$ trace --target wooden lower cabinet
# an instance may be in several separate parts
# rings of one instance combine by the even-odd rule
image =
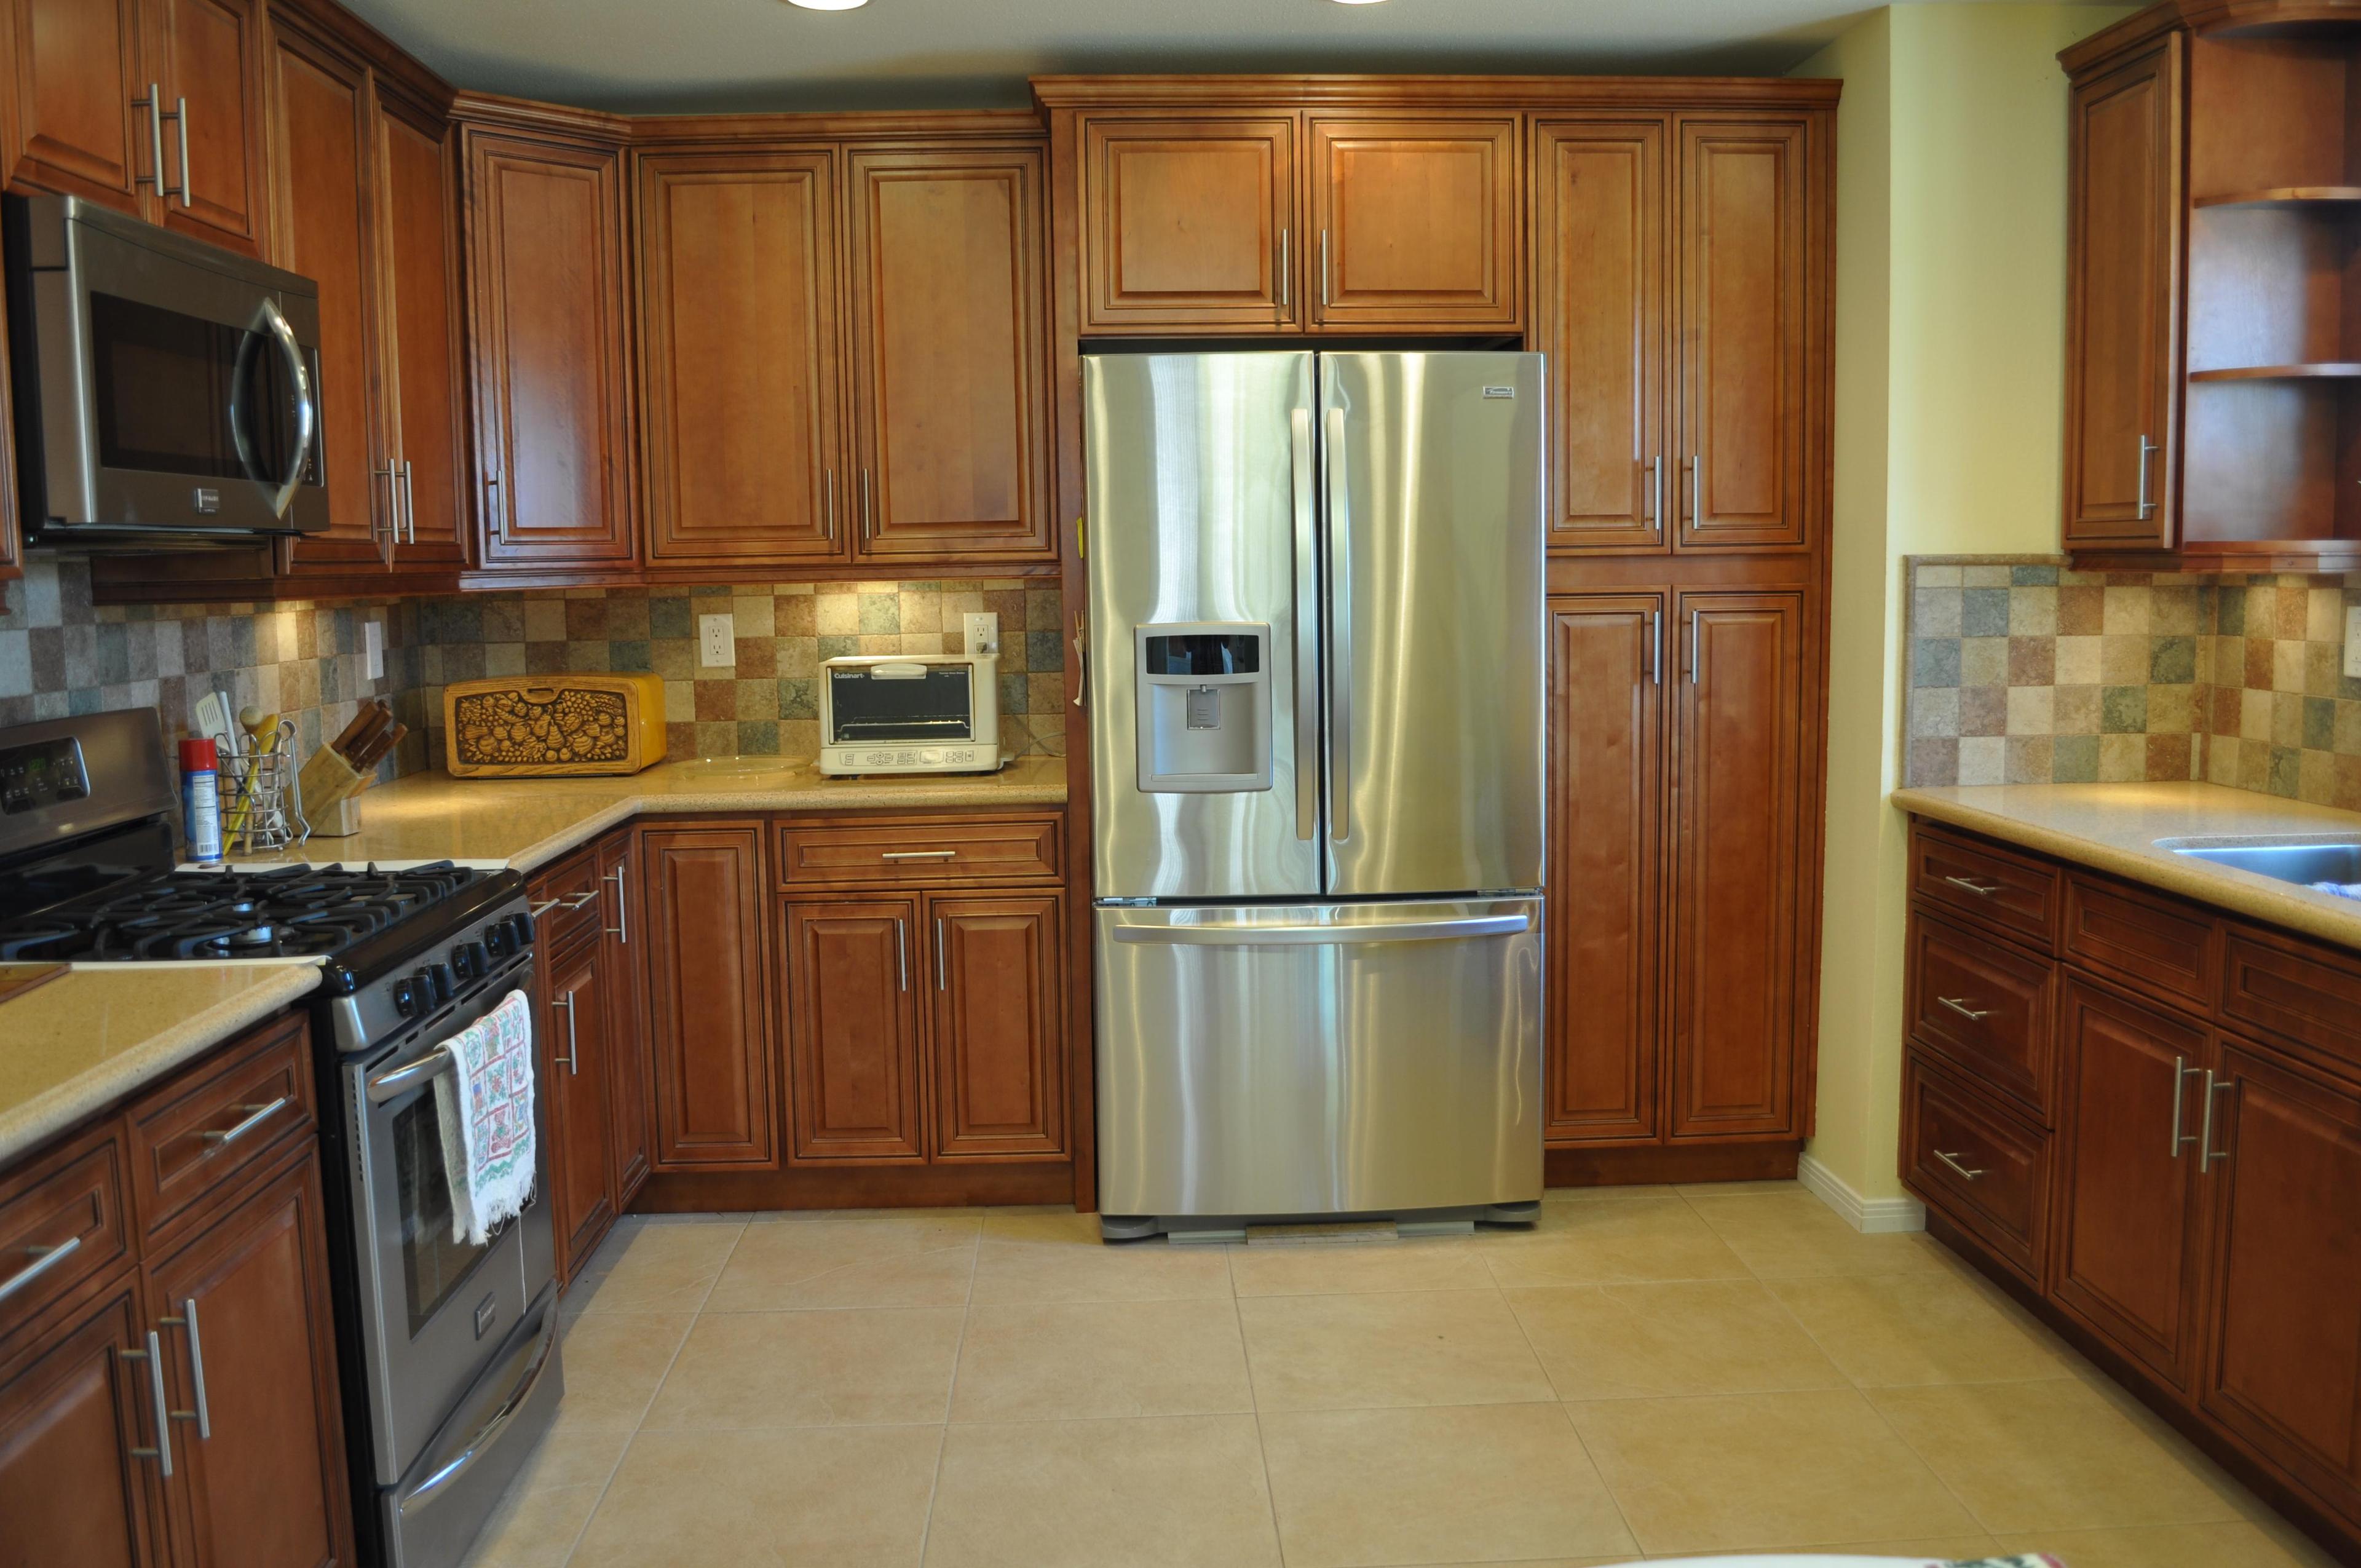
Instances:
[[[929,897],[927,907],[933,993],[929,1035],[934,1110],[933,1155],[938,1159],[1054,1157],[1065,1152],[1064,1011],[1062,897],[1055,893],[994,896]]]
[[[653,1166],[658,1172],[734,1166],[771,1168],[778,1163],[777,1096],[763,921],[763,824],[747,820],[638,828],[639,905],[645,929],[646,1039],[652,1057]]]
[[[620,1042],[612,1036],[607,969],[595,938],[544,959],[539,972],[542,999],[537,1069],[543,1087],[557,1273],[570,1281],[613,1223],[619,1211],[610,1108],[613,1060]]]
[[[144,1350],[145,1323],[136,1272],[127,1272],[112,1289],[55,1320],[54,1325],[0,1345],[0,1519],[5,1519],[5,1560],[14,1565],[72,1564],[77,1568],[139,1568],[168,1561],[160,1482],[152,1461],[132,1452],[154,1444],[152,1407],[146,1365],[122,1353]]]
[[[607,1027],[611,1044],[609,1084],[611,1147],[618,1212],[624,1211],[650,1174],[649,1062],[641,1044],[644,1036],[643,987],[641,956],[646,946],[630,831],[616,831],[599,842],[593,860],[599,892],[601,987],[607,1004]]]
[[[918,905],[914,899],[784,903],[794,1158],[799,1161],[925,1159],[917,1007],[911,984]]]

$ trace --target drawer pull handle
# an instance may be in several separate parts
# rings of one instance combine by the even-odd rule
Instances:
[[[2235,1095],[2240,1087],[2236,1080],[2218,1080],[2209,1069],[2205,1073],[2204,1102],[2200,1136],[2200,1174],[2209,1174],[2212,1164],[2228,1161],[2232,1151],[2213,1149],[2212,1143],[2214,1099],[2217,1094],[2227,1092]]]
[[[169,1403],[166,1396],[159,1334],[153,1329],[146,1334],[146,1349],[117,1349],[119,1359],[146,1363],[156,1440],[153,1447],[134,1447],[127,1452],[134,1457],[157,1459],[160,1475],[169,1480],[173,1474],[170,1442]]]
[[[959,851],[953,849],[907,851],[889,851],[882,853],[881,859],[887,861],[952,860],[957,858]]]
[[[0,1283],[0,1302],[4,1302],[17,1292],[27,1288],[79,1249],[82,1237],[75,1235],[54,1246],[33,1245],[22,1249],[35,1260]]]
[[[249,1113],[225,1131],[204,1130],[200,1135],[202,1138],[215,1145],[216,1150],[236,1142],[262,1124],[290,1102],[289,1096],[282,1095],[269,1102],[261,1104],[246,1104],[239,1107]]]
[[[2199,1137],[2183,1132],[2186,1080],[2191,1078],[2206,1076],[2202,1069],[2187,1067],[2185,1056],[2177,1055],[2174,1058],[2175,1081],[2173,1087],[2173,1101],[2170,1123],[2170,1157],[2177,1159],[2187,1144],[2200,1141]]]
[[[1937,1149],[1933,1152],[1938,1159],[1964,1179],[1971,1181],[1981,1178],[1984,1173],[1983,1169],[1966,1167],[1958,1156]]]
[[[1971,878],[1955,875],[1946,875],[1945,882],[1983,897],[1989,897],[2003,891],[2003,883],[1980,882]]]
[[[580,910],[599,898],[601,894],[598,889],[593,888],[563,900],[564,907],[570,912]]]
[[[1971,1021],[1981,1021],[1990,1016],[1990,1010],[1980,1010],[1969,1005],[1969,999],[1939,996],[1937,999],[1939,1004]]]
[[[550,910],[556,907],[561,901],[557,899],[529,902],[527,917],[537,920]]]
[[[602,934],[616,936],[619,945],[628,945],[628,899],[625,883],[628,862],[620,863],[601,879],[612,884],[615,893],[617,908],[617,925],[612,927],[602,927]]]
[[[188,1340],[195,1409],[188,1411],[170,1411],[172,1420],[195,1421],[200,1440],[209,1441],[211,1436],[210,1419],[197,1304],[194,1298],[185,1298],[182,1315],[162,1317],[159,1321],[161,1325],[183,1328]]]

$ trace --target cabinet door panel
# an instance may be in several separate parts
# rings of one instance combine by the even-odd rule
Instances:
[[[263,97],[260,77],[262,9],[258,0],[159,0],[163,33],[165,93],[187,103],[184,120],[166,127],[168,182],[177,192],[181,182],[178,157],[185,137],[189,189],[169,198],[163,213],[166,225],[250,254],[258,254],[264,238]]]
[[[380,99],[376,124],[380,208],[385,216],[382,358],[392,389],[387,445],[400,478],[401,537],[394,548],[396,564],[455,565],[463,560],[467,483],[462,416],[455,166],[446,129],[439,120]]]
[[[1535,126],[1535,343],[1549,355],[1553,453],[1549,547],[1554,551],[1661,549],[1667,546],[1663,514],[1674,478],[1666,446],[1666,382],[1670,348],[1666,266],[1667,123],[1661,118],[1564,121]]]
[[[125,210],[137,210],[140,181],[151,179],[148,110],[132,106],[148,85],[141,71],[138,7],[135,0],[15,0],[11,19],[14,61],[10,185],[24,182],[89,197]]]
[[[794,1158],[798,1161],[918,1160],[925,1157],[914,976],[921,956],[916,927],[919,907],[914,900],[783,905],[788,960],[789,1039],[794,1111]]]
[[[1323,326],[1514,326],[1520,320],[1518,122],[1513,118],[1408,118],[1378,121],[1313,118],[1310,121],[1313,321]]]
[[[570,1280],[612,1224],[616,1212],[609,1099],[614,1042],[609,1034],[610,999],[606,995],[600,944],[594,938],[551,959],[545,970],[539,1070],[547,1099],[544,1120],[551,1146],[549,1163],[558,1275]]]
[[[316,1568],[350,1562],[348,1503],[328,1283],[324,1208],[317,1158],[309,1155],[175,1254],[148,1266],[151,1320],[160,1324],[174,1409],[195,1409],[192,1343],[200,1344],[211,1436],[201,1436],[193,1421],[174,1420],[176,1519],[186,1549],[174,1556],[192,1568]],[[201,1334],[192,1339],[184,1317],[193,1299]]]
[[[1065,1080],[1063,1069],[1062,901],[1056,894],[992,898],[932,898],[928,903],[933,996],[930,1054],[935,1107],[933,1151],[937,1158],[1055,1156],[1064,1151]]]
[[[721,1165],[771,1167],[776,1159],[776,1098],[761,920],[761,826],[640,829],[642,907],[645,916],[648,1036],[653,1062],[655,1168],[662,1170]]]
[[[650,157],[640,164],[651,559],[660,562],[826,556],[841,553],[853,513],[852,476],[842,467],[840,421],[836,152],[824,148],[807,151]]]
[[[1678,549],[1791,548],[1806,543],[1806,282],[1805,122],[1684,118],[1680,123],[1676,308],[1681,345],[1677,456],[1684,466]]]
[[[136,1275],[126,1271],[119,1287],[0,1362],[0,1546],[7,1563],[29,1568],[146,1568],[168,1560],[155,1459],[135,1457],[130,1451],[156,1443],[147,1366],[117,1354],[145,1346]],[[176,1456],[185,1437],[174,1431]]]
[[[2203,1028],[2147,1008],[2070,972],[2064,985],[2059,1034],[2062,1057],[2055,1288],[2056,1299],[2126,1354],[2142,1361],[2176,1387],[2186,1387],[2191,1347],[2191,1237],[2201,1110],[2197,1087],[2211,1052]]]
[[[857,148],[850,158],[850,242],[860,554],[868,556],[1049,554],[1048,349],[1041,258],[1043,156],[1037,148],[914,152]]]
[[[1082,207],[1084,318],[1088,330],[1165,330],[1184,326],[1275,330],[1302,320],[1301,279],[1305,275],[1305,236],[1294,232],[1296,118],[1284,117],[1092,118],[1082,124]]]
[[[1664,751],[1662,663],[1664,599],[1660,594],[1598,594],[1550,600],[1549,895],[1560,916],[1549,922],[1547,1136],[1552,1142],[1653,1138],[1658,1130],[1659,1017],[1662,968],[1660,846]]]
[[[2073,85],[2070,106],[2068,334],[2066,349],[2064,534],[2067,543],[2169,544],[2172,542],[2178,392],[2176,327],[2180,280],[2182,44],[2175,32],[2152,50],[2102,76]]]
[[[569,566],[629,563],[636,557],[631,519],[619,153],[482,136],[468,140],[467,176],[471,352],[486,514],[485,565]]]
[[[1795,1099],[1797,945],[1802,909],[1805,779],[1803,664],[1806,625],[1801,594],[1682,594],[1678,620],[1683,674],[1675,680],[1674,923],[1672,1137],[1800,1132]]]
[[[598,845],[595,865],[599,880],[601,994],[605,1001],[607,1038],[610,1047],[609,1096],[615,1202],[619,1212],[625,1212],[649,1173],[648,1056],[642,1004],[641,967],[647,946],[629,833],[618,832]]]

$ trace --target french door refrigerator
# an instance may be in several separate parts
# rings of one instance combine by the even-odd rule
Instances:
[[[1094,862],[1099,1200],[1108,1235],[1230,1229],[1248,1217],[1526,1217],[1542,1190],[1543,732],[1543,361],[1530,353],[1289,353],[1091,355],[1083,364]]]

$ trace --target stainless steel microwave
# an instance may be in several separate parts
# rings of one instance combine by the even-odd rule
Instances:
[[[820,687],[821,751],[817,766],[823,774],[988,772],[1002,766],[998,730],[997,654],[842,655],[822,662]]]
[[[72,197],[9,197],[4,205],[5,271],[21,514],[28,543],[90,550],[181,549],[317,532],[329,525],[320,381],[320,314],[317,285],[308,280]]]

